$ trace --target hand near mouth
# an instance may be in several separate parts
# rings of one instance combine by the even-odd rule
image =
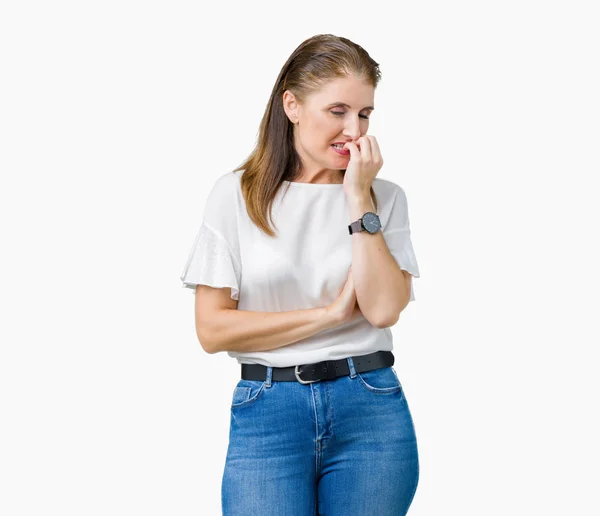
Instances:
[[[348,142],[343,146],[350,151],[350,160],[344,175],[344,190],[347,196],[354,196],[369,195],[373,180],[383,165],[383,161],[378,144],[374,136],[366,135],[361,137],[355,142]]]

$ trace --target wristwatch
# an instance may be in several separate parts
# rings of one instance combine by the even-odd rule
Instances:
[[[378,215],[372,212],[366,212],[362,217],[356,221],[351,223],[348,227],[350,236],[354,233],[360,232],[364,230],[371,234],[373,234],[380,230],[381,226],[380,220]]]

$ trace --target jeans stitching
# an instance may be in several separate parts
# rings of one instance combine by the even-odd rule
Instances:
[[[252,404],[253,403],[258,399],[263,392],[266,386],[266,379],[260,386],[256,392],[253,396],[241,402],[231,404],[231,408],[235,408]],[[248,390],[251,387],[247,387]],[[273,384],[270,386],[273,387]]]
[[[402,386],[397,375],[390,366],[396,377],[398,384],[397,386],[387,387],[375,387],[371,385],[363,378],[361,373],[356,373],[359,379],[364,387],[371,392],[378,394],[389,394],[398,392],[402,390]],[[371,371],[377,371],[385,368],[380,368]],[[370,370],[365,372],[371,372]]]

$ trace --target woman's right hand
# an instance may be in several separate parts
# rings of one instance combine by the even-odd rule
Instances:
[[[352,267],[350,266],[346,282],[341,292],[336,300],[330,305],[325,308],[327,312],[338,325],[351,321],[361,315],[362,313],[357,301],[352,274]]]

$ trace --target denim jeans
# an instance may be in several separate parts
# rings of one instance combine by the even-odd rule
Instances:
[[[231,408],[229,443],[222,479],[222,511],[225,516],[399,516],[406,514],[415,494],[419,476],[418,449],[413,421],[401,384],[393,367],[385,367],[361,373],[355,371],[353,361],[348,357],[350,375],[308,384],[272,380],[272,367],[267,368],[266,380],[239,380],[233,392]]]

